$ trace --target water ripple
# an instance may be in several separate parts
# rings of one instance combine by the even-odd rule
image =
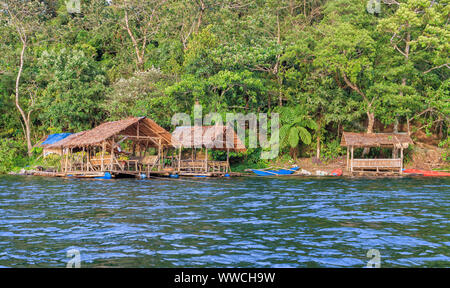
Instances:
[[[384,179],[318,178],[247,178],[190,180],[190,182],[170,180],[87,180],[29,177],[0,176],[0,267],[64,267],[67,261],[66,250],[79,249],[84,267],[261,267],[364,267],[369,259],[365,255],[370,248],[380,250],[383,267],[450,267],[450,240],[449,235],[450,179],[425,178]]]

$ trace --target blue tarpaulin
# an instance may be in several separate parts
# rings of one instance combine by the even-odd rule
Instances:
[[[42,141],[41,145],[48,145],[53,144],[61,140],[62,140],[72,134],[73,133],[57,133],[59,134],[54,134],[48,135],[47,139],[43,142]]]

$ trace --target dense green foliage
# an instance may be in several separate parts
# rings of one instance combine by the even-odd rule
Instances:
[[[193,104],[197,102],[203,105],[203,111],[221,113],[282,112],[282,150],[292,156],[313,156],[321,151],[326,159],[340,155],[338,138],[343,130],[359,131],[391,129],[408,130],[420,129],[439,136],[448,148],[450,104],[449,55],[450,48],[449,1],[411,0],[381,1],[381,11],[368,12],[366,0],[166,0],[130,1],[82,0],[80,13],[69,13],[64,0],[8,0],[0,17],[0,117],[1,161],[25,150],[12,147],[9,138],[25,144],[24,119],[16,107],[16,82],[23,45],[20,30],[27,36],[23,70],[19,83],[19,105],[28,113],[33,144],[44,135],[55,132],[75,132],[92,127],[103,121],[130,116],[147,115],[172,132],[170,117],[177,112],[191,113]],[[12,18],[5,7],[21,6],[32,7],[26,15],[20,12]]]
[[[8,172],[12,170],[16,167],[21,166],[26,162],[21,155],[26,151],[20,151],[23,150],[23,145],[21,145],[15,141],[11,139],[5,138],[0,138],[0,173],[4,173]]]

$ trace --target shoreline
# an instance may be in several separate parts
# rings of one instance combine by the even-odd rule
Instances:
[[[405,173],[401,174],[397,173],[380,173],[371,175],[370,173],[362,172],[355,172],[352,174],[348,171],[343,171],[343,174],[339,176],[329,174],[325,175],[309,174],[311,175],[299,174],[282,175],[264,176],[260,176],[248,172],[242,173],[238,176],[226,177],[216,177],[212,176],[206,177],[201,177],[201,179],[225,179],[238,177],[243,178],[254,178],[287,179],[291,178],[293,179],[297,178],[332,179],[363,179],[398,178],[438,178],[449,177],[447,176],[427,176],[416,174]],[[106,180],[93,177],[79,177],[71,175],[61,175],[64,173],[54,172],[47,172],[32,170],[27,170],[24,172],[10,172],[6,174],[0,174],[0,176],[27,176],[51,178],[80,179],[85,179]],[[111,178],[107,180],[134,179],[142,180],[143,179],[172,179],[171,177],[165,176],[153,176],[149,178],[130,177],[128,178]],[[174,180],[181,179],[197,179],[200,177],[186,176],[181,175]]]

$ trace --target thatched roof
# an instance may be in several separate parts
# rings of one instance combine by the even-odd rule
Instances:
[[[59,147],[70,148],[80,147],[97,146],[101,145],[104,141],[108,140],[112,137],[117,135],[128,136],[131,140],[138,141],[149,141],[150,147],[158,146],[156,142],[161,138],[161,146],[172,146],[171,134],[157,124],[152,120],[145,117],[131,117],[123,120],[108,122],[104,123],[90,130],[82,132],[72,135],[57,143]],[[138,131],[141,138],[136,138]]]
[[[413,142],[409,135],[405,133],[362,133],[348,132],[344,132],[342,136],[341,142],[341,146],[367,147],[394,146],[398,148],[407,148],[409,144],[413,144]]]
[[[231,151],[245,151],[246,149],[245,145],[240,140],[238,136],[232,128],[228,126],[181,126],[176,128],[172,134],[175,147],[192,148],[205,148],[217,150],[227,150],[227,148]]]

